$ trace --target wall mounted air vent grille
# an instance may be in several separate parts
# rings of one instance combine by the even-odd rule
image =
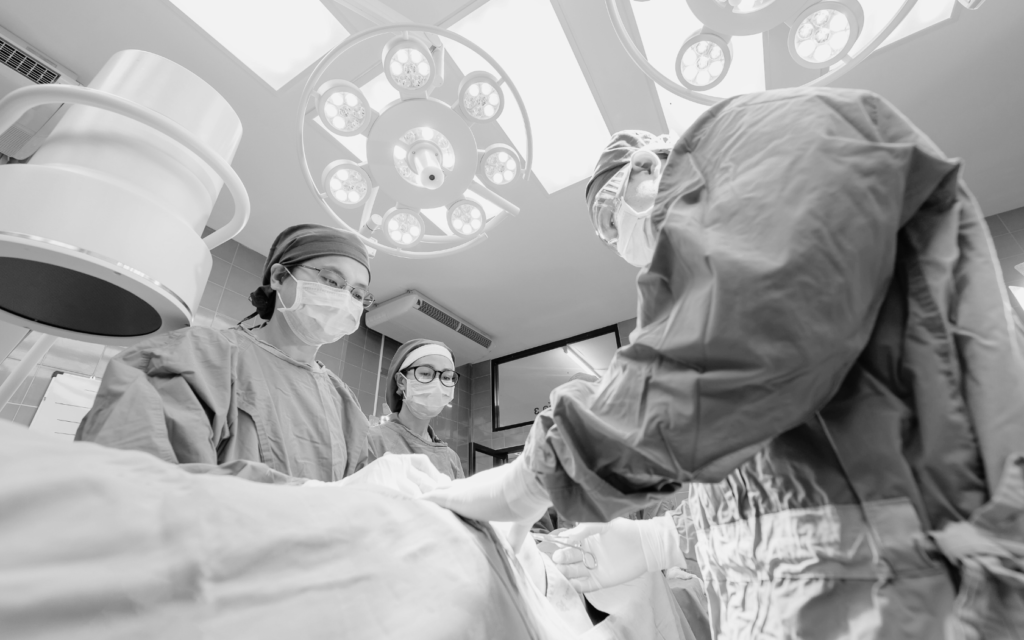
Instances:
[[[421,300],[417,309],[429,317],[443,324],[453,330],[458,331],[460,322],[456,319],[425,301]]]
[[[490,348],[492,340],[481,334],[467,325],[463,324],[458,328],[458,333],[472,340],[485,348]]]
[[[26,78],[37,84],[51,84],[57,81],[60,76],[57,72],[44,65],[26,53],[0,37],[0,62]]]

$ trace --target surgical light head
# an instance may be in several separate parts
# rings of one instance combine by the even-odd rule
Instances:
[[[0,99],[0,135],[36,105],[72,104],[28,163],[0,166],[0,285],[0,320],[63,337],[100,343],[130,345],[147,336],[186,327],[193,322],[212,264],[211,250],[236,235],[246,223],[251,207],[244,187],[230,165],[242,134],[241,122],[227,101],[193,72],[152,53],[132,50],[118,52],[100,69],[87,88],[56,83],[22,88]],[[236,208],[231,221],[206,237],[201,236],[224,184],[230,192]]]
[[[860,34],[860,26],[863,22],[863,11],[857,0],[826,0],[807,7],[794,21],[789,33],[788,44],[793,59],[802,66],[815,69],[823,69],[835,64],[849,53]]]

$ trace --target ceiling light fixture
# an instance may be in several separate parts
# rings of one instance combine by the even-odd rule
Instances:
[[[318,91],[317,110],[319,116],[324,125],[333,133],[343,136],[354,136],[363,133],[370,125],[377,114],[370,107],[368,102],[360,89],[353,84],[343,80],[334,80],[324,84]]]
[[[725,79],[732,62],[732,45],[726,40],[713,33],[699,32],[689,37],[680,48],[676,61],[676,74],[680,83],[694,91],[707,91],[717,86]]]
[[[618,0],[605,0],[615,33],[629,56],[645,74],[661,88],[692,103],[709,106],[730,95],[713,95],[709,92],[725,79],[732,64],[738,64],[744,69],[752,63],[746,59],[733,59],[732,40],[769,33],[779,27],[789,27],[789,49],[793,63],[806,68],[828,70],[806,82],[804,86],[826,85],[842,76],[872,54],[908,16],[917,4],[927,0],[891,0],[893,4],[880,7],[870,2],[863,3],[872,11],[872,31],[865,31],[865,9],[858,0],[685,0],[689,29],[698,28],[698,33],[684,41],[676,57],[675,72],[678,80],[670,79],[651,63],[630,36],[622,16]],[[769,59],[766,53],[763,64],[785,64],[777,58]],[[733,86],[727,93],[734,95],[738,87]],[[860,38],[867,42],[858,44]]]
[[[454,233],[462,237],[472,237],[480,233],[486,223],[486,217],[481,206],[471,200],[462,200],[453,204],[447,211],[447,223]]]
[[[498,143],[490,146],[481,154],[479,174],[490,183],[499,186],[503,186],[512,182],[518,174],[520,161],[514,149],[507,145]]]
[[[388,82],[403,95],[423,95],[430,89],[436,73],[436,65],[429,47],[417,38],[400,37],[391,41],[385,49],[383,57],[383,64]]]
[[[859,36],[863,19],[863,11],[857,0],[829,0],[821,2],[817,2],[808,7],[793,21],[788,40],[790,53],[798,64],[813,69],[819,69],[829,67],[837,62],[850,51]]]
[[[345,208],[360,208],[371,194],[371,181],[365,169],[353,162],[346,160],[339,160],[329,164],[325,169],[322,175],[324,192],[328,194],[334,202]]]
[[[359,230],[370,249],[402,257],[419,258],[449,255],[479,243],[505,216],[520,212],[515,204],[491,190],[492,186],[504,188],[530,176],[534,142],[524,102],[506,72],[488,54],[462,36],[434,26],[406,24],[379,27],[354,35],[323,57],[308,80],[302,97],[300,143],[305,178],[326,212],[345,228]],[[341,57],[363,42],[389,34],[398,34],[385,45],[382,56],[383,74],[392,96],[396,90],[399,98],[375,109],[366,96],[381,93],[365,84],[366,92],[347,80],[323,80],[323,76]],[[444,40],[454,41],[470,50],[494,71],[470,70],[459,84],[457,101],[451,105],[430,96],[444,81]],[[514,101],[526,135],[524,157],[508,145],[496,144],[480,150],[473,126],[497,119],[506,105],[506,97]],[[320,171],[320,185],[314,181],[306,143],[306,127],[312,125],[346,148],[365,137],[365,161],[334,160]],[[345,215],[351,209],[362,210],[358,221]]]
[[[504,101],[498,81],[489,73],[482,71],[476,71],[466,76],[461,83],[459,91],[459,107],[468,117],[481,121],[487,121],[494,120],[501,115],[504,105]]]
[[[411,248],[420,242],[423,238],[426,225],[423,216],[420,212],[411,209],[395,207],[391,209],[383,218],[382,226],[389,241],[400,247]]]

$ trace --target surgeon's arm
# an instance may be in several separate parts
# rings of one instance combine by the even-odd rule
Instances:
[[[218,445],[231,436],[233,424],[239,418],[231,382],[232,347],[225,343],[186,331],[155,338],[127,350],[109,363],[93,406],[80,425],[75,438],[115,448],[145,451],[167,462],[179,464],[188,472],[236,476],[257,482],[302,485],[306,480],[289,476],[258,462],[241,460],[218,464]]]

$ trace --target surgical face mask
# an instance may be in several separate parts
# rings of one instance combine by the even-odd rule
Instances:
[[[431,383],[421,383],[412,378],[406,377],[406,385],[404,393],[403,406],[407,406],[416,417],[428,420],[438,415],[452,400],[454,393],[454,387],[446,387],[442,385],[440,379],[436,377]]]
[[[289,274],[296,283],[295,300],[290,307],[281,307],[276,311],[281,314],[294,334],[304,343],[311,346],[318,346],[334,342],[354,332],[358,327],[363,307],[361,303],[355,300],[348,290],[340,290],[318,282],[300,281]]]
[[[651,226],[651,219],[649,212],[641,213],[636,212],[623,200],[615,213],[614,219],[618,237],[616,241],[616,250],[621,257],[635,267],[644,267],[652,261],[655,241]]]

